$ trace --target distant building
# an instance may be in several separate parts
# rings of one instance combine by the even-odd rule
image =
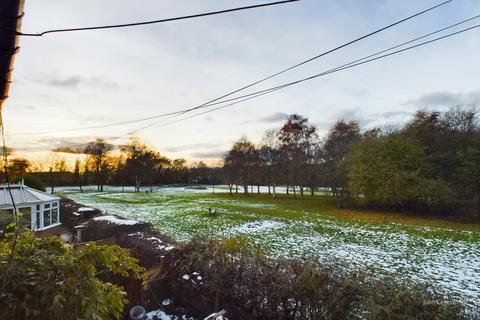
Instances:
[[[44,192],[29,187],[22,184],[14,184],[10,185],[11,196],[7,185],[0,185],[0,226],[4,226],[13,221],[13,212],[14,208],[12,202],[12,195],[17,210],[20,223],[34,231],[40,231],[52,228],[60,225],[60,208],[59,204],[60,198]]]

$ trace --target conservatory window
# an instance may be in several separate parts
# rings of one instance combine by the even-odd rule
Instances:
[[[43,227],[46,227],[50,225],[51,223],[51,212],[48,208],[48,210],[44,210],[43,215],[44,219],[42,220],[44,220]]]
[[[54,224],[58,223],[58,209],[54,208],[51,210],[52,212],[51,216],[52,220],[52,224]]]
[[[41,213],[39,209],[40,206],[38,204],[37,207],[36,214],[35,229],[38,229],[42,227],[41,224]]]

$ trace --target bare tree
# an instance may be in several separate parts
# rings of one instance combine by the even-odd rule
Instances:
[[[346,122],[340,119],[330,130],[324,144],[324,155],[327,177],[327,182],[331,189],[333,194],[337,201],[337,206],[342,206],[344,201],[345,196],[346,176],[343,166],[345,158],[352,144],[360,139],[361,136],[359,127],[357,121]]]
[[[76,159],[75,162],[73,174],[75,182],[79,187],[81,192],[83,192],[81,176],[81,166],[80,159]]]
[[[273,194],[273,197],[276,197],[276,190],[277,176],[279,172],[280,162],[281,159],[280,154],[280,146],[278,138],[278,134],[277,130],[272,129],[266,131],[262,139],[259,150],[259,157],[262,169],[262,172],[268,187],[268,194]]]
[[[104,184],[106,184],[110,167],[108,156],[108,153],[113,149],[113,145],[107,143],[102,139],[96,139],[96,141],[88,143],[85,148],[84,153],[88,155],[87,160],[94,174],[96,185],[97,183],[97,190],[102,192]]]
[[[302,199],[304,196],[304,187],[306,183],[308,175],[308,168],[312,161],[313,157],[313,148],[314,142],[317,138],[316,132],[316,128],[308,123],[308,119],[297,114],[289,115],[287,120],[278,133],[278,137],[281,144],[280,151],[281,149],[282,166],[287,185],[287,191],[290,185],[293,187],[294,194],[296,197],[296,191],[295,186],[299,185]]]
[[[129,180],[134,183],[136,192],[139,192],[141,186],[147,184],[151,184],[157,181],[161,183],[162,177],[166,168],[171,166],[170,160],[160,155],[160,153],[150,148],[145,144],[133,137],[128,145],[122,146],[122,150],[127,153],[127,156],[125,164],[126,175]]]
[[[236,183],[243,185],[245,195],[248,195],[248,185],[252,182],[254,170],[258,163],[258,153],[255,147],[246,137],[242,137],[232,146],[231,150],[226,153],[224,164],[225,170],[230,173],[232,177],[236,177]]]

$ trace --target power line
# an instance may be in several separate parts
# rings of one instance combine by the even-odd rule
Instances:
[[[195,107],[183,112],[184,113],[195,110],[201,108],[207,104],[214,102],[239,92],[254,86],[282,74],[297,68],[303,65],[339,50],[355,43],[379,33],[390,28],[433,10],[453,1],[454,0],[448,0],[443,2],[424,10],[390,24],[367,34],[350,41],[305,60],[271,75],[251,83],[205,103],[202,105]]]
[[[4,130],[3,112],[0,109],[0,133],[2,137],[2,151],[4,164],[4,172],[6,184],[10,198],[12,203],[14,224],[14,233],[11,250],[7,263],[5,274],[3,275],[2,292],[6,284],[13,260],[17,244],[20,228],[18,217],[17,209],[11,187],[8,171],[8,154]]]
[[[315,56],[266,77],[251,83],[233,91],[227,93],[223,95],[194,107],[173,112],[121,122],[99,125],[95,126],[83,127],[61,130],[37,132],[15,133],[10,134],[10,136],[30,135],[47,134],[68,132],[111,127],[135,123],[161,118],[174,115],[180,115],[199,109],[224,102],[218,100],[220,100],[230,96],[280,75],[315,60],[341,49],[388,29],[428,12],[453,1],[454,0],[448,0],[424,10],[402,19],[362,36],[319,54]]]
[[[78,149],[83,147],[84,148],[92,142],[90,141],[86,142],[67,146],[59,146],[52,149],[53,151],[71,153],[76,153],[80,151],[83,151],[83,149]],[[112,141],[121,139],[126,137],[126,136],[130,135],[130,132],[127,133],[122,135],[117,136],[113,136],[105,138],[100,138],[101,140],[106,141]]]
[[[472,30],[480,27],[480,24],[470,27],[430,40],[383,55],[377,56],[380,52],[368,56],[351,62],[315,75],[308,77],[299,80],[274,87],[250,94],[251,97],[245,99],[212,109],[187,117],[173,121],[158,125],[157,127],[160,127],[179,122],[202,115],[208,113],[235,105],[245,101],[253,99],[288,87],[311,80],[334,73],[355,67],[378,60],[404,52],[422,46]],[[381,52],[391,51],[391,49],[382,50]],[[367,59],[365,58],[376,56],[375,58]],[[415,40],[413,40],[406,42],[409,43]],[[394,47],[399,47],[399,45]]]
[[[272,88],[256,92],[235,98],[229,99],[229,101],[236,101],[210,110],[209,110],[187,117],[177,120],[169,121],[164,123],[158,124],[150,124],[146,126],[138,128],[134,131],[130,131],[129,134],[134,134],[149,128],[162,126],[170,124],[189,119],[193,117],[199,116],[203,114],[208,113],[231,106],[253,99],[278,90],[281,88]],[[221,104],[227,102],[226,100],[221,102],[214,104],[216,105]],[[208,105],[211,106],[213,105]]]
[[[391,51],[398,48],[417,41],[426,38],[444,31],[466,23],[476,19],[480,18],[480,14],[479,14],[467,19],[466,19],[445,27],[410,40],[391,47],[366,56],[335,68],[329,70],[320,74],[321,75],[326,75],[334,72],[343,70],[347,67],[356,64],[355,66],[359,65],[358,62],[374,57],[386,52]],[[242,98],[253,96],[252,99],[287,87],[291,85],[296,84],[296,83],[289,83],[274,87],[258,91],[248,94],[234,98],[215,103],[215,104],[219,104],[225,102],[233,101],[239,99],[243,99],[240,101],[213,109],[209,112],[218,110],[230,106],[237,104],[250,99],[244,99]],[[138,131],[148,128],[146,127],[139,129],[134,132]],[[174,123],[178,121],[173,121],[165,124]],[[203,112],[197,115],[208,113],[208,112]],[[465,31],[469,31],[468,27]],[[150,125],[147,127],[151,127],[154,125]],[[186,120],[192,117],[187,117]]]
[[[191,116],[157,125],[151,124],[133,131],[133,133],[152,127],[158,127],[182,121],[208,113],[235,105],[242,102],[253,99],[302,82],[357,66],[393,55],[408,50],[440,40],[478,27],[478,25],[468,28],[428,41],[378,57],[374,59],[369,59],[383,53],[391,51],[398,48],[417,41],[439,33],[465,23],[471,21],[480,17],[480,14],[434,31],[410,40],[388,48],[363,57],[313,76],[292,82],[269,88],[234,98],[215,103],[216,105],[225,102],[240,100],[235,102],[225,105]]]
[[[257,98],[264,95],[301,83],[341,71],[352,68],[378,60],[420,47],[472,30],[480,27],[480,24],[454,32],[414,45],[388,53],[381,55],[380,54],[424,38],[452,27],[460,24],[461,22],[455,24],[402,43],[366,56],[342,65],[314,75],[291,82],[262,90],[239,97],[235,98],[240,100],[208,110],[186,117],[157,125],[156,127],[162,127],[171,124],[176,123],[222,109],[238,104],[242,102]],[[112,138],[113,139],[119,139],[154,126],[148,124],[148,126],[142,127],[125,135]],[[465,21],[469,21],[475,19],[475,17],[480,17],[480,15],[464,20]]]
[[[287,0],[281,1],[267,3],[248,6],[234,8],[204,13],[190,15],[171,18],[164,19],[130,23],[110,25],[94,26],[87,27],[69,28],[49,30],[38,33],[26,33],[18,32],[13,35],[26,36],[41,37],[48,34],[70,32],[87,31],[98,30],[111,29],[131,27],[154,24],[169,22],[175,21],[202,17],[222,14],[251,9],[283,4],[300,1],[301,0]]]

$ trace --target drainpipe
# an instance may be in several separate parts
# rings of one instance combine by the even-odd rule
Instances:
[[[14,59],[19,50],[19,38],[18,34],[21,29],[21,24],[24,13],[24,0],[10,0],[8,1],[0,1],[0,113],[2,110],[3,104],[8,97],[12,76]]]

